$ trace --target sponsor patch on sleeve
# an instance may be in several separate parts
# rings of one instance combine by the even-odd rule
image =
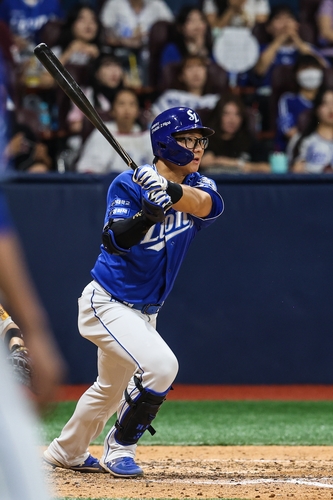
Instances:
[[[113,206],[130,206],[130,202],[131,201],[118,198],[115,198],[115,199],[112,203]]]
[[[129,208],[121,207],[113,207],[110,211],[110,217],[115,216],[128,216],[130,212],[130,210]]]

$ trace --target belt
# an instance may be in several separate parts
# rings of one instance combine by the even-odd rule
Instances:
[[[150,315],[153,314],[157,314],[161,308],[163,304],[133,304],[132,307],[133,309],[141,311],[141,313]],[[131,305],[128,306],[131,307]]]
[[[151,315],[153,314],[157,314],[161,308],[163,304],[164,303],[154,304],[133,303],[129,303],[125,301],[119,299],[111,295],[111,300],[122,303],[123,304],[133,309],[138,310],[142,313],[145,314]]]

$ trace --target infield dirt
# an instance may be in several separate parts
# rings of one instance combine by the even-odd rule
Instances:
[[[56,497],[97,498],[204,498],[275,499],[315,500],[333,499],[333,447],[316,446],[170,446],[138,446],[136,460],[144,470],[144,476],[136,479],[117,479],[108,474],[85,474],[43,465],[50,488]],[[101,458],[102,446],[90,446],[91,455]]]

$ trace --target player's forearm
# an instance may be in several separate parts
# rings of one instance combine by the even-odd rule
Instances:
[[[177,203],[173,204],[173,208],[178,211],[189,213],[198,217],[204,217],[208,216],[211,211],[212,207],[212,199],[210,195],[206,192],[197,188],[194,188],[186,185],[182,185],[183,191],[183,195]]]

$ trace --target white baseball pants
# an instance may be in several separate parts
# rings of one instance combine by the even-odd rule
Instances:
[[[112,299],[109,295],[97,282],[93,281],[87,285],[79,299],[79,315],[78,324],[81,335],[98,346],[98,376],[96,381],[81,397],[71,418],[63,429],[61,435],[50,444],[48,451],[57,460],[67,466],[74,466],[86,460],[88,456],[88,446],[103,430],[108,419],[116,412],[119,420],[128,406],[124,397],[125,387],[133,399],[140,393],[133,382],[133,374],[140,379],[143,387],[160,394],[167,392],[175,378],[178,370],[178,361],[169,347],[156,330],[156,315],[144,314]],[[102,462],[107,462],[115,458],[127,456],[134,457],[136,445],[124,446],[117,443],[114,438],[115,429],[113,426],[105,440]]]

